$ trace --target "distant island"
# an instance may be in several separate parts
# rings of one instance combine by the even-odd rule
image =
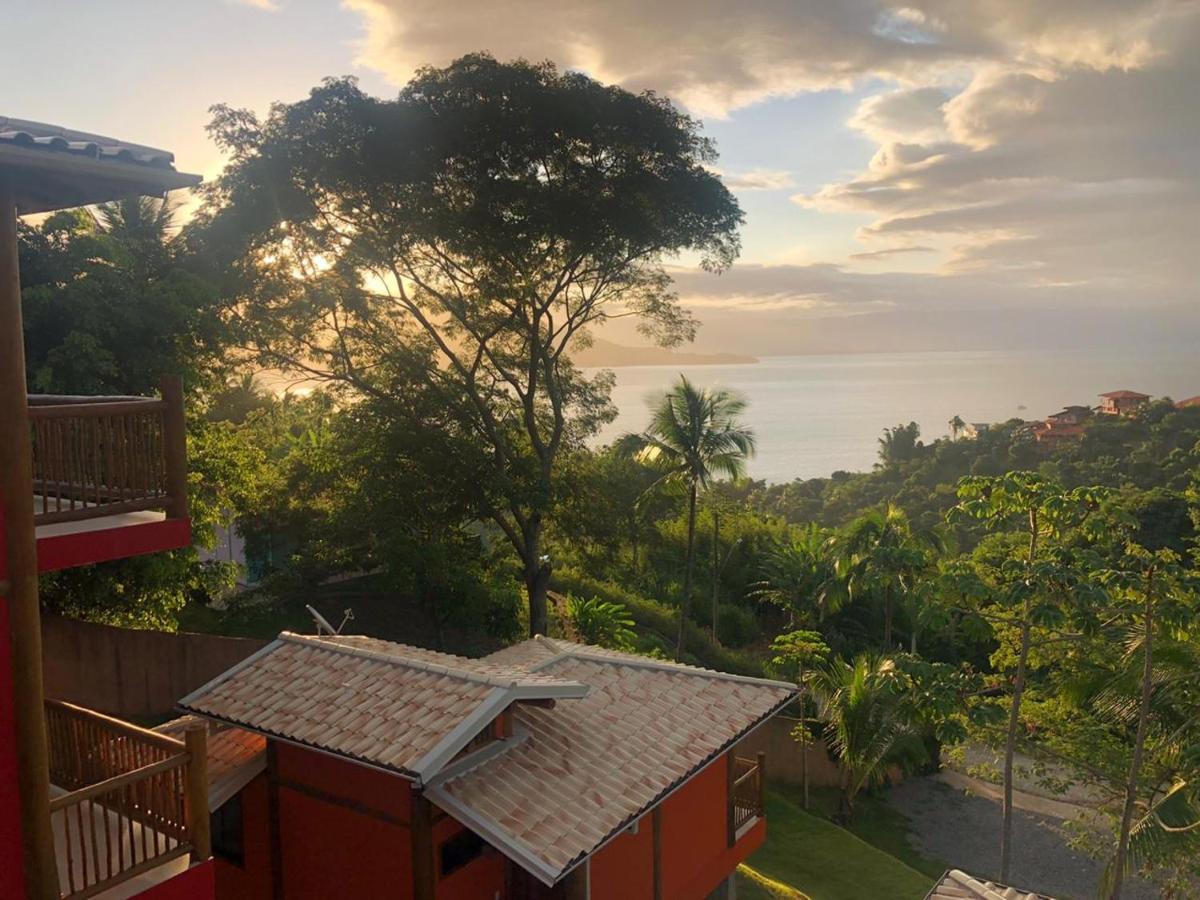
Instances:
[[[664,348],[651,346],[635,347],[622,345],[601,339],[596,339],[591,347],[572,354],[573,362],[582,367],[609,367],[664,365],[726,365],[759,363],[758,358],[748,355],[729,353],[709,353],[679,352]]]

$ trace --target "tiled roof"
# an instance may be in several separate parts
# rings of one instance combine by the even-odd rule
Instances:
[[[927,896],[925,900],[1053,900],[1047,896],[1023,891],[975,878],[959,870],[949,870]]]
[[[168,151],[130,143],[111,138],[64,128],[59,126],[0,116],[0,143],[39,148],[98,159],[118,161],[163,169],[173,169],[174,155]]]
[[[193,724],[206,723],[209,729],[207,740],[207,770],[209,782],[209,809],[213,812],[240,790],[265,768],[266,739],[260,735],[241,729],[225,726],[191,715],[172,720],[156,727],[155,731],[182,739],[187,728]]]
[[[0,116],[0,170],[10,177],[18,212],[22,215],[96,203],[134,196],[159,196],[168,191],[197,185],[201,178],[175,171],[172,154],[167,151],[53,125]]]
[[[279,639],[179,702],[182,710],[297,743],[308,745],[419,779],[435,773],[509,704],[523,700],[580,698],[588,692],[586,686],[568,679],[363,637],[309,637],[284,633]]]
[[[1100,394],[1099,396],[1112,399],[1149,399],[1150,395],[1144,394],[1139,392],[1127,390],[1117,390],[1115,391]]]
[[[792,700],[796,691],[789,684],[730,675],[538,637],[486,657],[484,661],[513,665],[586,684],[592,689],[585,699],[548,708],[520,707],[515,714],[517,731],[510,748],[461,773],[448,768],[426,790],[431,799],[545,882],[554,882],[755,726]]]
[[[1198,395],[1176,402],[1175,406],[1182,409],[1183,408],[1200,407],[1200,395]]]

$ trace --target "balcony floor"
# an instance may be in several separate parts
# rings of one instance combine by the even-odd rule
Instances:
[[[76,887],[86,883],[85,870],[95,876],[95,861],[91,855],[91,847],[81,848],[78,828],[73,819],[70,828],[70,855],[68,860],[68,838],[64,812],[52,814],[52,821],[61,892],[66,893],[71,883],[68,879],[69,870],[73,868]],[[110,811],[95,810],[89,803],[95,823],[107,832],[107,839],[115,857],[118,851],[129,859],[132,845],[135,859],[141,859],[143,840],[163,839],[157,833]],[[188,855],[183,855],[131,878],[93,896],[99,900],[127,900],[185,871],[189,866]],[[51,798],[60,796],[67,792],[52,785]],[[107,870],[101,865],[100,875]],[[173,846],[172,841],[162,846]]]
[[[112,529],[165,521],[166,515],[163,511],[145,510],[104,516],[88,519],[37,526],[35,530],[37,539]],[[35,516],[45,513],[47,509],[45,498],[40,495],[34,495],[34,512]],[[94,507],[94,504],[88,503],[84,507]]]

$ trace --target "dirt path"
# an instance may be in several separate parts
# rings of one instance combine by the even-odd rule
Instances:
[[[919,851],[979,877],[997,878],[1000,840],[1000,807],[991,800],[957,791],[934,778],[914,778],[893,789],[888,797],[893,806],[912,821],[912,841]],[[1070,848],[1058,820],[1018,810],[1014,812],[1014,856],[1010,884],[1021,889],[1048,894],[1059,900],[1091,900],[1097,896],[1103,866],[1098,861]],[[1160,895],[1150,884],[1136,879],[1128,883],[1123,895],[1128,900],[1153,900]]]

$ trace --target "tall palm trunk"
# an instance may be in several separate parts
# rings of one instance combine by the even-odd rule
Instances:
[[[684,580],[677,641],[675,652],[675,659],[679,660],[683,651],[686,625],[689,615],[694,563],[695,535],[697,504],[697,485],[693,479],[689,484],[688,528]]]
[[[1143,653],[1144,657],[1138,722],[1126,790],[1118,844],[1114,866],[1110,900],[1119,900],[1122,890],[1132,826],[1132,822],[1144,752],[1152,694],[1153,658],[1153,608],[1152,591],[1153,583],[1152,578],[1147,581],[1144,612],[1145,630]]]

